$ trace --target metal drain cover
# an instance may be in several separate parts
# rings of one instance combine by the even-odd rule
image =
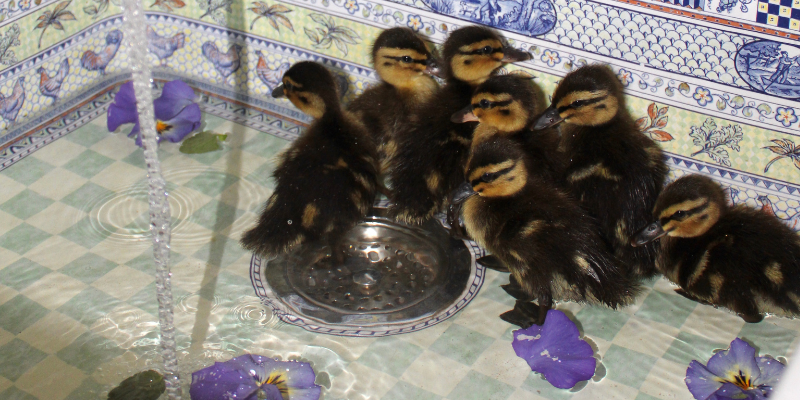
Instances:
[[[386,208],[375,208],[375,213],[345,235],[335,248],[322,243],[309,243],[288,254],[264,262],[254,256],[251,273],[257,293],[288,322],[307,327],[350,330],[367,328],[372,334],[422,322],[446,314],[445,318],[464,306],[476,293],[483,279],[482,268],[478,278],[474,257],[480,255],[480,250],[473,244],[451,238],[439,221],[431,220],[419,227],[404,225],[385,217]],[[259,282],[262,276],[267,284]]]

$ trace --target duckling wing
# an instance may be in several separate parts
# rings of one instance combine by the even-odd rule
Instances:
[[[470,93],[460,88],[451,88],[445,87],[422,106],[413,118],[413,125],[410,129],[399,131],[397,135],[397,151],[391,160],[390,175],[392,186],[392,213],[400,220],[411,223],[419,223],[433,216],[448,201],[447,196],[460,184],[464,181],[464,168],[468,155],[473,131],[477,123],[472,122],[457,124],[450,121],[450,116],[468,104]]]
[[[374,161],[355,149],[318,136],[305,136],[300,138],[283,154],[280,164],[273,174],[276,184],[275,189],[259,219],[257,226],[245,234],[242,239],[243,247],[263,255],[280,254],[295,245],[312,240],[330,240],[338,237],[357,223],[369,210],[374,200],[377,183]]]
[[[649,223],[652,217],[651,213],[664,182],[667,170],[657,145],[639,133],[629,137],[617,132],[593,132],[582,133],[582,139],[566,150],[572,160],[565,173],[567,185],[573,194],[599,223],[602,235],[613,247],[616,255],[627,265],[631,274],[647,277],[655,274],[655,244],[637,247],[630,246],[630,239],[637,230]]]

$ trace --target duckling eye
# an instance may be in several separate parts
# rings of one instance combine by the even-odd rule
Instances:
[[[401,60],[405,63],[411,63],[413,61],[411,57],[409,56],[403,56]]]
[[[484,99],[480,101],[479,104],[480,107],[485,109],[490,107],[491,103],[486,99]]]
[[[487,45],[482,49],[482,53],[487,55],[492,53],[493,49],[492,47]]]
[[[673,215],[674,218],[678,218],[678,219],[682,218],[686,216],[686,212],[682,210],[676,211]]]
[[[571,107],[580,107],[585,104],[586,101],[584,100],[575,100],[571,105]]]
[[[293,85],[289,82],[288,81],[283,83],[285,91],[286,90],[291,90],[293,89]]]
[[[496,178],[494,173],[484,173],[481,177],[481,181],[486,182],[488,182],[487,183],[492,181]]]

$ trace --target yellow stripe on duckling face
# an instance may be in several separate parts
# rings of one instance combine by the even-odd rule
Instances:
[[[527,181],[527,172],[522,161],[512,164],[513,168],[509,171],[499,176],[491,182],[481,182],[473,186],[473,190],[477,192],[480,196],[487,197],[503,197],[513,195],[520,191],[525,185]],[[498,171],[506,168],[494,169]]]
[[[502,65],[503,51],[493,51],[488,54],[476,54],[474,53],[489,46],[493,49],[502,49],[503,45],[499,40],[493,39],[487,39],[460,47],[457,54],[453,57],[450,63],[452,74],[458,79],[469,83],[473,85],[478,85],[484,82],[490,75],[493,71]]]
[[[603,124],[609,121],[617,114],[619,107],[619,100],[607,91],[602,90],[600,91],[578,91],[569,93],[556,104],[560,116],[565,122],[576,125],[585,126],[595,126]]]
[[[699,198],[692,200],[688,200],[671,206],[667,208],[659,214],[659,219],[669,218],[678,211],[685,211],[693,209],[702,206],[708,202],[708,198]]]
[[[486,173],[495,173],[504,169],[511,167],[515,164],[515,160],[508,160],[497,164],[493,164],[477,168],[468,176],[468,180],[471,182],[477,179]]]

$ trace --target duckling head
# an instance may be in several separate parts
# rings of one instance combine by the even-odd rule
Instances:
[[[430,50],[422,39],[409,28],[398,27],[382,31],[374,43],[372,53],[373,63],[377,72],[381,79],[395,87],[402,88],[414,86],[416,81],[420,79],[430,80],[425,74],[432,74],[437,66]]]
[[[530,78],[512,74],[497,76],[492,76],[477,88],[469,106],[454,114],[450,119],[454,122],[461,122],[476,121],[500,133],[510,133],[519,131],[531,124],[535,115],[533,114],[537,107],[533,83]]]
[[[272,91],[272,98],[286,97],[301,111],[315,118],[320,118],[327,110],[339,108],[337,85],[331,73],[319,63],[304,61],[295,64],[283,75],[281,84]]]
[[[527,183],[528,175],[525,163],[525,155],[513,141],[502,137],[494,137],[489,140],[484,141],[474,147],[466,170],[467,181],[454,191],[451,203],[458,204],[475,195],[488,198],[498,198],[512,196],[521,191]]]
[[[534,129],[544,129],[558,124],[562,122],[582,126],[599,126],[610,122],[618,113],[620,109],[624,109],[624,102],[623,89],[620,81],[609,67],[601,65],[588,65],[580,68],[565,76],[556,89],[552,97],[551,105],[536,122]]]
[[[453,31],[443,45],[443,56],[445,61],[444,70],[444,75],[476,86],[484,82],[498,68],[507,63],[529,60],[531,56],[529,53],[517,50],[512,47],[503,44],[499,35],[494,31],[488,28],[480,26],[468,26]]]
[[[635,246],[640,246],[664,236],[684,238],[689,238],[701,236],[717,223],[720,218],[728,209],[724,190],[710,178],[699,175],[689,175],[676,180],[664,189],[657,200],[653,213],[656,221],[645,227],[634,235],[631,244]]]

